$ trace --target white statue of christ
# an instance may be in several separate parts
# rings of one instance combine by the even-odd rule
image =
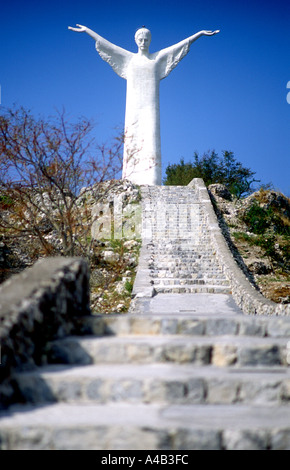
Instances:
[[[85,32],[95,40],[96,49],[102,59],[106,61],[120,77],[126,79],[127,83],[124,141],[124,149],[122,178],[127,179],[137,184],[154,185],[161,185],[162,176],[161,159],[160,124],[159,87],[160,80],[165,79],[188,52],[192,43],[203,35],[210,36],[220,31],[201,31],[178,43],[153,54],[149,53],[149,47],[151,40],[151,33],[147,28],[143,27],[137,30],[135,37],[135,41],[138,47],[138,53],[133,53],[113,44],[85,26],[77,25],[77,28],[68,27],[73,31],[80,32]]]

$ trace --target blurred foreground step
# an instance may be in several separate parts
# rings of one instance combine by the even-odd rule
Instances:
[[[285,406],[275,407],[270,406],[222,405],[174,405],[170,406],[117,403],[104,405],[86,404],[56,404],[39,407],[20,406],[12,408],[1,421],[0,440],[2,450],[42,449],[51,450],[93,450],[97,449],[108,450],[128,449],[163,450],[204,450],[240,449],[244,450],[283,449],[290,449],[290,408]]]
[[[288,343],[285,338],[234,336],[227,335],[221,336],[194,336],[174,335],[138,336],[83,337],[70,337],[52,342],[47,349],[49,363],[73,364],[114,363],[162,363],[166,362],[181,363],[189,363],[197,365],[235,366],[287,366]]]
[[[88,366],[74,366],[52,365],[33,371],[17,374],[14,379],[17,384],[21,401],[32,403],[43,403],[60,401],[69,403],[82,402],[106,403],[113,402],[141,403],[210,404],[232,404],[243,403],[279,405],[290,401],[290,369],[257,367],[251,368],[221,368],[213,366],[199,366],[168,364],[116,364],[100,364]]]
[[[168,335],[172,334],[193,335],[235,335],[258,336],[262,337],[266,336],[275,338],[281,337],[290,338],[290,317],[262,317],[258,316],[254,317],[234,314],[230,315],[228,314],[223,316],[222,312],[208,315],[194,312],[194,306],[191,310],[184,310],[174,315],[169,313],[157,314],[150,313],[135,315],[114,314],[106,315],[96,315],[80,318],[78,325],[78,334],[82,334],[102,336],[107,335]]]

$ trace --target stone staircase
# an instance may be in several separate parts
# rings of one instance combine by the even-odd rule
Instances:
[[[79,334],[52,342],[47,349],[48,364],[35,370],[18,373],[14,378],[18,391],[20,404],[1,414],[0,425],[1,449],[132,449],[176,450],[201,449],[290,449],[290,377],[287,359],[287,341],[290,331],[290,318],[250,318],[238,313],[209,312],[209,314],[179,313],[159,314],[155,312],[150,315],[103,315],[84,318],[80,321]],[[206,304],[208,294],[195,294],[203,296]]]
[[[215,255],[215,251],[211,245],[210,236],[206,222],[206,216],[200,203],[196,189],[187,187],[153,186],[143,186],[142,190],[143,210],[143,238],[148,240],[147,247],[151,259],[149,265],[152,285],[157,293],[195,293],[199,292],[218,293],[230,293],[229,281],[225,276]]]
[[[139,298],[138,309],[129,314],[91,315],[79,319],[74,335],[50,342],[47,346],[42,367],[15,373],[13,379],[19,403],[0,413],[0,449],[5,450],[25,449],[66,450],[172,450],[290,449],[290,317],[244,315],[231,298],[229,285],[210,245],[200,206],[196,206],[188,216],[188,200],[193,201],[196,195],[193,190],[163,189],[142,187],[144,201],[145,243],[148,248],[150,281],[158,293],[154,296]],[[177,209],[183,223],[182,211],[186,212],[187,228],[177,233],[180,228],[172,209],[172,219],[165,228],[158,219],[159,210],[154,194],[164,194],[163,207],[170,202],[173,190]],[[197,234],[187,237],[187,230]],[[170,211],[162,211],[169,219]],[[172,231],[172,241],[168,236],[168,231]]]

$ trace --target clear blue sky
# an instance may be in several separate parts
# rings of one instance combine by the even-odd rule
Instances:
[[[200,154],[213,149],[220,155],[223,150],[230,150],[243,165],[256,172],[256,178],[269,183],[290,197],[290,106],[287,102],[287,85],[290,80],[290,1],[232,0],[155,0],[137,1],[95,0],[1,1],[0,64],[1,106],[9,107],[16,103],[32,110],[35,114],[50,115],[64,108],[72,120],[80,116],[94,119],[97,124],[95,133],[100,143],[109,141],[124,128],[126,82],[115,74],[96,52],[92,37],[67,30],[77,23],[88,26],[112,42],[133,52],[137,52],[134,35],[137,28],[145,24],[152,32],[151,53],[168,46],[204,29],[221,29],[220,33],[212,37],[202,37],[193,44],[189,53],[169,76],[161,82],[161,131],[163,175],[166,165],[179,162],[181,157],[188,162],[196,151]]]

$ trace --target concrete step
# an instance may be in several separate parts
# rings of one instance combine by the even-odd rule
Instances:
[[[198,313],[194,313],[197,306],[194,302],[192,306],[180,304],[180,311],[176,314],[171,314],[168,307],[168,313],[136,314],[125,314],[95,315],[79,318],[78,329],[78,334],[83,335],[95,335],[99,336],[114,335],[179,335],[198,335],[211,336],[228,335],[251,336],[279,338],[285,338],[286,343],[290,337],[290,317],[247,316],[240,314],[234,314],[221,310],[214,313],[210,312],[210,307],[206,308],[204,314]]]
[[[171,251],[166,251],[163,249],[160,253],[152,252],[153,260],[151,261],[162,263],[166,266],[166,264],[173,264],[178,266],[185,265],[187,267],[192,265],[193,266],[198,263],[200,264],[204,263],[209,264],[214,264],[212,252],[206,253],[201,251],[195,246],[191,251],[187,252],[188,251],[180,250],[175,252]]]
[[[153,241],[154,245],[150,250],[150,255],[165,261],[169,261],[173,259],[176,261],[182,262],[183,259],[190,262],[205,260],[209,262],[212,261],[213,253],[214,250],[208,246],[208,245],[205,241],[205,245],[200,245],[196,243],[192,245],[187,244],[185,247],[180,240],[179,242],[175,241],[177,247],[173,249],[166,248],[164,245],[165,241],[159,248],[158,241]]]
[[[280,366],[287,367],[289,351],[287,342],[285,338],[267,338],[228,335],[211,337],[175,335],[165,336],[145,336],[102,337],[98,338],[92,337],[70,337],[52,342],[47,349],[49,363],[76,364],[82,365],[102,363],[106,364],[115,363],[122,364],[127,363],[146,364],[171,362],[183,364],[188,363],[195,365],[237,366],[241,367],[254,366]]]
[[[16,374],[14,378],[19,392],[20,402],[26,402],[38,404],[52,402],[84,403],[88,402],[101,403],[117,402],[140,403],[205,404],[235,404],[248,403],[262,405],[270,404],[278,406],[289,403],[290,397],[290,369],[257,367],[253,368],[225,368],[222,372],[219,367],[212,366],[196,367],[189,365],[159,364],[123,364],[100,364],[88,366],[72,366],[52,365],[28,372]]]
[[[101,404],[68,404],[58,403],[47,406],[34,407],[18,406],[1,415],[0,444],[2,450],[113,450],[219,450],[225,449],[258,450],[270,449],[275,450],[290,450],[290,408],[286,406],[279,407],[250,405],[172,405],[112,403],[105,406]]]
[[[222,282],[226,284],[230,284],[228,280],[221,272],[218,275],[215,270],[213,273],[207,271],[203,274],[197,270],[188,271],[181,268],[178,272],[169,268],[165,268],[155,269],[155,267],[151,268],[150,266],[150,277],[155,281],[161,281],[166,280],[177,283],[184,282],[188,279],[188,284],[193,283],[206,284],[204,283],[213,284],[217,284]]]
[[[229,281],[225,279],[214,279],[210,280],[210,279],[206,280],[209,282],[205,282],[205,280],[201,279],[195,279],[187,277],[185,278],[164,278],[151,276],[154,283],[154,286],[172,286],[193,285],[197,285],[201,286],[206,284],[215,285],[227,286],[229,285]]]
[[[189,293],[193,294],[200,293],[210,293],[221,294],[219,293],[228,294],[232,293],[231,287],[222,285],[206,285],[208,284],[200,285],[194,285],[190,284],[176,285],[169,286],[159,285],[154,284],[154,288],[157,293],[162,293],[166,294],[173,293]]]

